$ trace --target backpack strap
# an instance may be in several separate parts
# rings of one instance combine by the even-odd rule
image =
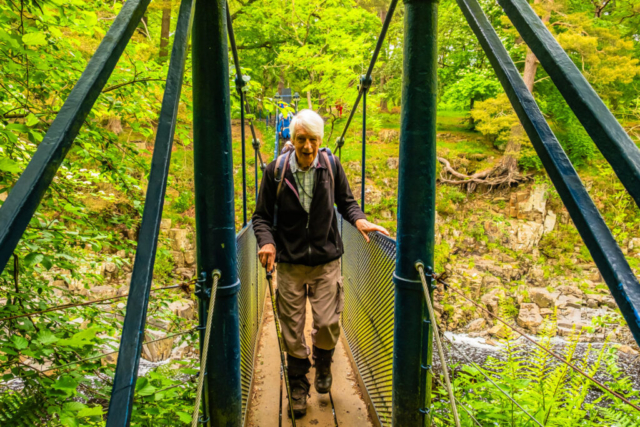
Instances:
[[[335,158],[331,151],[328,147],[324,147],[320,149],[320,150],[326,162],[329,166],[328,170],[331,177],[332,187],[334,195],[335,200],[335,178],[337,174],[337,167],[336,163]]]
[[[276,168],[274,174],[274,180],[278,183],[274,208],[273,231],[277,231],[278,213],[278,207],[279,197],[283,187],[284,176],[289,162],[291,151],[286,153],[279,156],[276,161]]]
[[[320,149],[321,154],[322,153],[330,167],[329,169],[332,181],[334,181],[337,174],[337,166],[335,160],[335,158],[331,151],[328,147],[324,147]]]

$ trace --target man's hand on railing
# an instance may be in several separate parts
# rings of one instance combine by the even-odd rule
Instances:
[[[368,233],[372,232],[377,231],[384,235],[389,236],[389,232],[383,227],[372,223],[364,219],[360,219],[356,221],[356,226],[367,242],[367,244],[370,240]]]
[[[276,249],[274,245],[269,243],[263,246],[258,252],[258,256],[261,263],[263,267],[267,269],[267,271],[272,271],[274,266],[276,254]]]

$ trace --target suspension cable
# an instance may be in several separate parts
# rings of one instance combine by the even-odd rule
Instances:
[[[244,125],[245,117],[245,112],[250,115],[251,113],[248,100],[247,100],[243,90],[245,83],[241,69],[229,6],[228,1],[226,4],[226,15],[229,40],[236,72],[235,82],[237,91],[240,97],[241,123],[242,164],[243,166],[243,217],[244,221],[243,226],[247,224],[247,216],[246,175],[245,129]],[[258,140],[253,120],[253,118],[249,117],[249,126],[252,136],[252,144],[255,160],[259,157],[260,163],[260,167],[263,172],[266,166],[263,161],[260,151],[260,141]],[[255,188],[256,196],[256,201],[258,194],[258,184],[257,165],[254,161]]]
[[[38,311],[16,315],[0,319],[0,322],[26,317],[33,315],[38,315],[50,312],[69,309],[71,308],[96,304],[101,304],[106,302],[104,301],[114,301],[128,297],[128,293],[118,296],[108,297],[96,300],[87,301],[79,303],[73,303],[65,304]],[[179,288],[183,289],[190,284],[194,283],[196,281],[194,280],[189,281],[169,286],[151,289],[151,292]]]
[[[371,81],[371,75],[384,41],[389,26],[397,4],[397,0],[392,0],[384,22],[373,54],[366,73],[363,79],[366,81]],[[356,100],[340,137],[338,138],[334,152],[340,150],[339,154],[341,154],[341,148],[344,144],[344,139],[351,122],[354,116],[360,101],[366,89],[361,84]]]
[[[450,402],[451,409],[456,427],[460,427],[459,415],[457,411],[455,399],[449,378],[448,371],[446,367],[446,361],[444,354],[437,324],[434,312],[428,285],[425,276],[423,263],[417,262],[415,265],[420,274],[425,300],[427,304],[430,319],[433,330],[433,336],[436,342],[441,363],[443,367],[443,373]]]
[[[520,409],[532,420],[541,427],[543,427],[543,425],[527,411],[511,396],[505,391],[496,383],[474,362],[463,352],[456,346],[453,343],[450,339],[443,335],[443,337],[452,347],[454,349],[463,356],[463,357],[469,364],[473,366],[492,384],[503,394]]]
[[[640,407],[613,390],[594,378],[590,376],[576,366],[566,360],[554,352],[546,348],[531,338],[514,326],[508,323],[499,317],[466,296],[456,287],[445,282],[436,276],[435,278],[438,282],[443,284],[445,288],[450,288],[459,295],[469,302],[512,330],[517,333],[526,340],[539,348],[562,363],[563,363],[579,374],[591,381],[603,390],[609,393],[632,407],[637,411],[640,412]]]
[[[198,423],[199,410],[204,382],[208,351],[214,308],[215,299],[218,282],[221,275],[220,270],[213,270],[213,283],[211,289],[211,294],[209,298],[208,315],[207,314],[206,326],[202,350],[202,354],[200,362],[200,370],[197,389],[195,406],[192,417],[192,427],[196,427]]]
[[[30,366],[33,369],[41,373],[44,373],[57,370],[96,359],[100,359],[113,354],[119,353],[119,349],[107,353],[103,353],[99,355],[79,360],[63,365],[55,366],[43,371],[37,369]],[[197,327],[170,335],[150,341],[143,342],[142,345],[146,345],[183,335],[191,333],[197,330]]]
[[[480,427],[482,427],[482,426],[478,421],[472,414],[468,408],[464,405],[463,405],[459,399],[454,396],[454,398],[458,406],[463,408],[470,417],[474,422],[474,423]],[[441,387],[445,388],[445,387],[437,377],[437,376],[433,375],[434,379]],[[443,370],[446,369],[446,366],[443,366]],[[433,370],[432,373],[433,374]]]

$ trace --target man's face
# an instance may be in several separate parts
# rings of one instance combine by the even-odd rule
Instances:
[[[305,170],[311,166],[318,152],[322,141],[318,136],[310,134],[307,129],[299,125],[296,125],[295,134],[295,139],[293,142],[299,166]]]

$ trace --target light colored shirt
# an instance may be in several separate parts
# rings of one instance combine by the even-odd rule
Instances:
[[[314,160],[310,168],[306,171],[302,170],[298,164],[295,152],[293,152],[290,157],[290,168],[295,180],[298,189],[299,197],[302,206],[307,213],[309,213],[313,194],[315,178],[315,170],[318,165],[318,155]]]

